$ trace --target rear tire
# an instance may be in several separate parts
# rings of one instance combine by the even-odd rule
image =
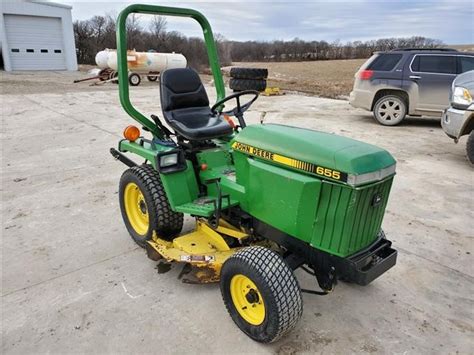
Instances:
[[[473,163],[474,165],[474,131],[471,131],[468,138],[466,146],[466,151],[468,159],[472,165]]]
[[[224,303],[231,317],[238,327],[251,338],[262,343],[269,343],[277,340],[292,329],[302,316],[303,302],[300,288],[298,282],[291,269],[279,255],[267,248],[254,246],[242,249],[233,255],[224,263],[221,273],[220,287]]]
[[[405,118],[407,111],[407,105],[404,99],[399,96],[395,95],[386,95],[377,100],[374,106],[373,111],[374,116],[377,121],[381,124],[387,126],[393,126],[397,125]]]
[[[155,76],[148,75],[147,77],[148,81],[153,82],[157,81],[158,77],[157,75]]]
[[[231,78],[242,79],[266,79],[268,76],[268,69],[264,68],[247,68],[233,67],[230,71],[230,76]]]
[[[266,84],[267,86],[266,80],[262,79],[255,80],[245,79],[237,79],[231,78],[229,82],[229,88],[235,91],[253,90],[260,91],[264,91],[266,88]]]
[[[120,180],[119,189],[119,199],[122,216],[127,229],[134,241],[141,247],[145,247],[147,241],[151,239],[155,231],[160,238],[171,240],[180,233],[183,225],[183,214],[172,211],[168,201],[158,173],[151,165],[143,165],[127,169],[123,174]]]

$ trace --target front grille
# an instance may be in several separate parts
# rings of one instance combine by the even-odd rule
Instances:
[[[354,188],[329,182],[323,181],[312,234],[311,245],[315,247],[336,255],[344,257],[352,254],[370,245],[376,238],[381,226],[393,178],[393,176],[382,181],[362,187]]]

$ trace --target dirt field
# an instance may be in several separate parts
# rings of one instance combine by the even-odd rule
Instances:
[[[79,92],[89,92],[95,90],[117,92],[118,86],[113,83],[102,83],[96,80],[86,81],[78,83],[73,83],[74,80],[86,79],[92,76],[88,71],[96,67],[89,65],[81,65],[78,72],[35,72],[33,76],[31,72],[23,72],[7,73],[0,70],[0,93],[9,95],[20,94],[52,93]],[[158,82],[149,82],[143,74],[139,88],[158,88]],[[212,76],[202,73],[201,77],[204,83],[211,84],[213,80]]]
[[[466,44],[462,45],[448,45],[447,47],[455,49],[459,51],[470,52],[474,52],[474,44]]]
[[[269,69],[268,86],[277,86],[285,90],[293,91],[331,98],[346,99],[352,89],[354,74],[366,60],[347,60],[312,62],[282,63],[234,63],[235,66],[265,67]],[[110,83],[104,85],[90,86],[94,81],[89,81],[73,84],[74,80],[86,78],[90,76],[87,71],[94,67],[83,65],[78,72],[62,73],[49,73],[45,75],[38,73],[32,76],[29,72],[16,73],[12,75],[4,75],[0,80],[3,84],[1,91],[6,94],[42,93],[47,86],[50,92],[61,92],[73,90],[82,91],[98,90],[103,91],[117,91],[117,85]],[[143,75],[140,87],[156,87],[157,83],[151,83]],[[203,74],[201,76],[206,83],[212,83],[212,76]],[[223,72],[228,73],[231,67],[224,67]],[[225,75],[224,80],[228,83],[229,77]]]
[[[473,170],[465,158],[465,138],[457,146],[442,133],[438,120],[408,119],[400,126],[389,128],[376,124],[370,113],[350,107],[346,101],[291,94],[275,97],[260,97],[245,117],[249,123],[257,123],[262,111],[267,112],[266,122],[293,125],[343,135],[383,147],[392,153],[397,161],[397,171],[383,226],[399,253],[398,264],[365,288],[341,282],[332,294],[322,297],[304,294],[304,315],[296,329],[278,342],[268,345],[257,344],[238,330],[228,315],[222,302],[218,285],[189,285],[177,280],[182,267],[174,264],[169,272],[162,273],[131,240],[121,220],[117,191],[118,183],[125,166],[110,156],[108,148],[116,146],[124,127],[133,122],[119,105],[117,86],[89,87],[86,83],[74,85],[70,80],[84,73],[1,73],[2,147],[1,185],[2,245],[2,354],[58,353],[143,353],[184,354],[192,353],[315,354],[471,354],[474,347]],[[131,90],[132,100],[143,113],[161,115],[157,84],[147,83]],[[297,276],[303,288],[315,288],[315,279],[298,270]],[[193,228],[193,220],[186,217],[184,232]],[[207,86],[211,101],[215,98],[214,89]]]
[[[284,90],[293,91],[329,98],[346,99],[352,89],[354,74],[366,60],[351,60],[285,63],[234,63],[235,66],[264,67],[269,68],[269,76],[268,85],[279,87]],[[94,66],[81,66],[80,71],[76,72],[62,73],[51,72],[46,74],[36,73],[33,77],[27,72],[19,72],[9,75],[3,75],[1,81],[5,84],[1,86],[2,93],[7,94],[42,93],[46,88],[50,92],[63,92],[72,90],[80,92],[94,89],[102,91],[117,91],[116,85],[111,83],[98,86],[90,86],[94,81],[72,84],[74,80],[87,78],[91,75],[86,72]],[[139,87],[155,87],[157,83],[150,83],[144,76]],[[200,75],[206,83],[212,83],[212,77],[208,75]],[[222,69],[225,74],[229,72],[230,67],[226,67]],[[230,77],[225,76],[226,83]]]
[[[359,68],[367,59],[356,59],[354,60],[322,61],[294,62],[275,62],[253,63],[243,62],[233,63],[234,66],[249,67],[261,67],[268,68],[269,72],[268,86],[275,86],[285,90],[289,90],[316,95],[321,97],[334,98],[346,98],[352,90],[354,75]],[[228,72],[231,67],[226,67],[223,72]]]
[[[269,69],[269,75],[268,86],[275,86],[285,90],[290,90],[319,96],[329,98],[338,98],[347,99],[352,88],[354,80],[354,76],[356,72],[367,59],[354,59],[352,60],[340,60],[318,61],[296,62],[235,62],[232,66],[247,67],[260,67]],[[467,45],[455,45],[447,47],[456,49],[460,51],[474,51],[474,45],[469,44]],[[230,66],[223,69],[227,75],[230,70]]]

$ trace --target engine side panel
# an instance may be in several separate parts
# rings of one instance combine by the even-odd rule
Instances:
[[[248,168],[246,172],[246,200],[243,209],[253,216],[289,234],[307,242],[311,241],[314,218],[321,185],[321,180],[287,170],[249,158],[245,157]]]

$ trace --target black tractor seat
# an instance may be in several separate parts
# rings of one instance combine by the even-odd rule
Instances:
[[[197,72],[190,68],[180,68],[178,69],[169,69],[161,73],[160,80],[160,88],[161,104],[164,117],[166,121],[175,131],[178,135],[190,140],[204,140],[216,138],[228,135],[232,133],[232,128],[226,120],[221,115],[215,114],[210,110],[208,96]]]

